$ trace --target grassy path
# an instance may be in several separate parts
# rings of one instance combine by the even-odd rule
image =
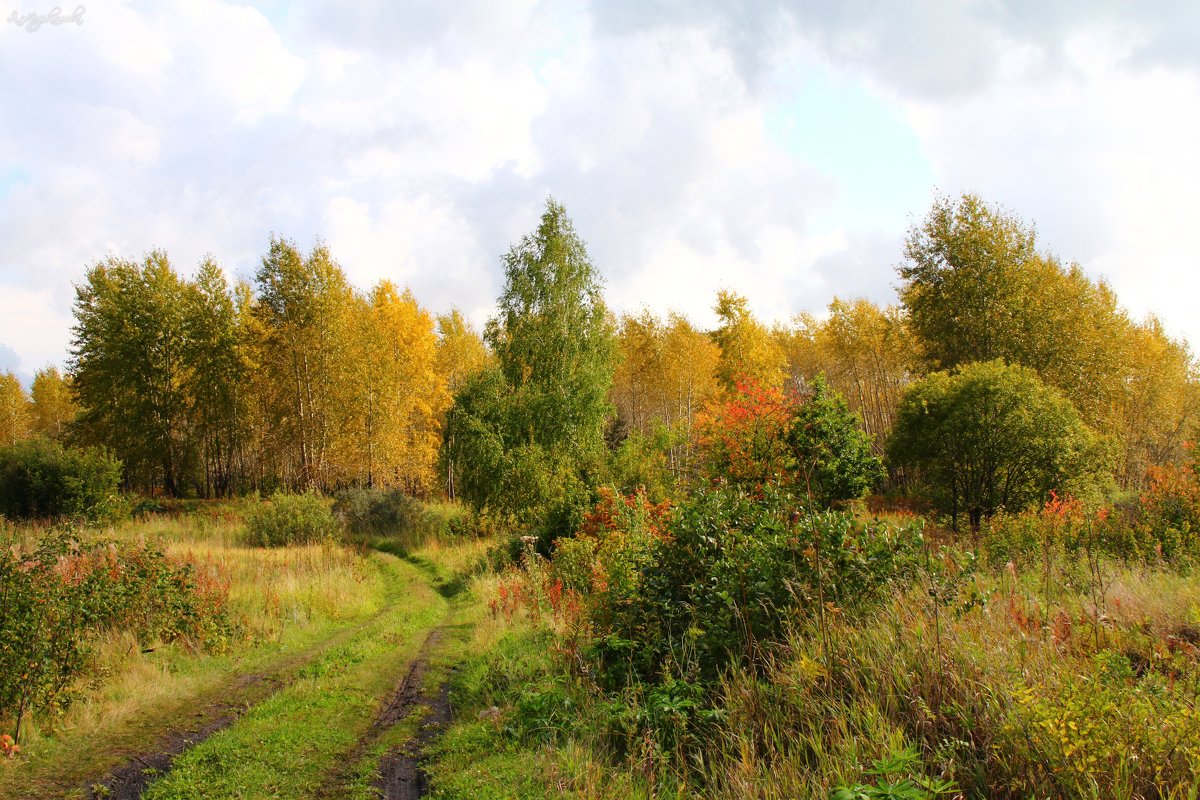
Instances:
[[[368,558],[377,579],[368,584],[380,593],[376,612],[287,634],[283,640],[227,656],[204,656],[175,659],[162,667],[170,670],[169,691],[153,688],[153,698],[139,701],[136,710],[104,723],[101,736],[69,731],[44,742],[35,757],[25,762],[0,762],[0,798],[138,798],[150,784],[149,797],[305,797],[334,759],[351,747],[373,717],[376,704],[401,677],[430,631],[446,616],[449,604],[433,587],[427,572],[389,554],[372,553]],[[309,768],[293,769],[299,761]]]
[[[394,575],[389,606],[344,641],[324,650],[317,658],[299,670],[295,680],[246,712],[237,721],[175,758],[168,773],[141,795],[149,800],[180,798],[296,798],[313,796],[339,770],[369,732],[381,701],[408,669],[430,632],[447,616],[448,604],[433,588],[422,570],[387,554],[375,554]],[[373,774],[363,770],[347,778],[341,797],[370,797]],[[378,737],[380,746],[405,733],[401,726]]]

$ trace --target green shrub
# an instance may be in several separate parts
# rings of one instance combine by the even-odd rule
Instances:
[[[878,522],[860,526],[844,513],[800,514],[797,499],[782,490],[766,487],[752,495],[729,487],[702,491],[672,512],[666,536],[627,537],[632,549],[627,560],[635,577],[617,580],[620,571],[608,566],[609,577],[603,589],[589,597],[586,607],[596,632],[592,650],[611,686],[634,678],[654,682],[669,666],[704,682],[714,682],[729,664],[758,664],[795,624],[817,618],[825,607],[849,612],[868,606],[894,583],[909,580],[920,562],[922,540],[919,526],[894,527]],[[610,555],[610,563],[621,564],[623,559]]]
[[[50,440],[38,438],[19,442],[0,449],[0,514],[15,519],[64,518],[81,518],[97,522],[115,519],[123,513],[124,507],[118,492],[122,468],[121,462],[103,450],[68,448]]]
[[[0,701],[0,718],[15,720],[15,736],[19,737],[21,721],[28,712],[54,705],[63,705],[73,682],[86,671],[95,638],[106,629],[131,631],[144,643],[185,638],[200,646],[221,649],[235,632],[226,608],[228,584],[209,574],[197,572],[191,564],[167,557],[161,550],[145,544],[97,542],[83,546],[62,530],[45,538],[32,553],[16,548],[0,548]]]
[[[356,487],[342,493],[338,496],[335,508],[345,519],[350,532],[362,536],[388,536],[412,531],[426,524],[424,504],[398,489],[387,490],[378,488]]]
[[[1000,569],[1010,564],[1022,570],[1034,567],[1046,568],[1047,559],[1053,560],[1063,569],[1085,566],[1086,558],[1100,557],[1119,560],[1126,563],[1167,564],[1186,570],[1200,553],[1199,531],[1194,531],[1186,526],[1181,530],[1144,509],[1139,512],[1106,509],[1090,510],[1070,498],[1053,499],[1041,509],[1012,514],[998,514],[984,522],[977,534],[976,544],[985,564],[992,569]]]
[[[593,537],[581,537],[559,540],[554,550],[552,562],[554,576],[563,583],[564,589],[580,592],[586,592],[592,590],[597,547],[597,542]]]
[[[632,432],[612,454],[611,463],[612,478],[616,486],[624,493],[644,491],[651,500],[657,502],[668,498],[676,493],[676,477],[669,463],[668,454],[680,450],[687,444],[686,433],[682,426],[672,429],[658,422],[650,434]]]
[[[1003,780],[1023,796],[1048,796],[1049,791],[1064,796],[1145,797],[1184,797],[1182,787],[1197,787],[1200,776],[1200,719],[1194,711],[1195,674],[1167,675],[1151,670],[1139,677],[1125,654],[1102,650],[1093,657],[1094,667],[1080,674],[1049,675],[1030,686],[1016,690],[1009,720],[996,735],[995,746],[997,764],[1012,771]]]
[[[335,540],[340,534],[341,526],[331,509],[331,501],[315,493],[299,494],[277,494],[248,518],[246,542],[252,546],[275,547],[321,543]]]
[[[870,782],[835,788],[830,795],[830,800],[933,800],[938,796],[959,794],[957,786],[953,782],[926,777],[920,756],[915,749],[908,747],[893,753],[885,758],[876,760],[866,774]]]
[[[340,493],[333,509],[345,522],[351,534],[372,540],[374,546],[384,548],[399,554],[418,548],[431,539],[474,538],[490,537],[496,533],[494,516],[484,512],[475,513],[468,507],[452,502],[430,502],[417,499],[398,489],[357,487]]]
[[[797,483],[797,491],[811,492],[815,501],[823,507],[863,497],[873,485],[881,481],[885,474],[882,463],[872,452],[871,437],[863,430],[860,418],[850,410],[845,400],[837,391],[830,388],[823,376],[817,376],[805,401],[796,409],[787,438],[801,479]]]

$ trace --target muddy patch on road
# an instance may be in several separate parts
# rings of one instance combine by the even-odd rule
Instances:
[[[239,677],[225,693],[229,698],[212,703],[194,712],[190,724],[168,732],[162,737],[154,751],[133,756],[124,764],[116,769],[104,780],[88,788],[87,797],[109,800],[138,800],[153,781],[167,772],[177,756],[231,725],[249,709],[286,685],[287,681],[280,673],[246,675]]]
[[[426,747],[443,732],[452,720],[448,682],[443,682],[422,696],[420,701],[429,712],[422,717],[417,734],[402,747],[388,752],[381,761],[376,786],[386,800],[417,800],[428,793],[428,778],[421,766]]]
[[[411,720],[417,720],[417,731],[406,743],[387,752],[381,759],[374,785],[386,800],[408,800],[425,796],[429,785],[421,766],[423,749],[447,726],[451,716],[448,686],[444,684],[430,688],[426,687],[432,657],[446,635],[446,627],[433,629],[428,636],[400,682],[386,700],[371,725],[343,760],[343,769],[332,776],[317,794],[320,799],[342,797],[342,788],[350,778],[350,771],[356,768],[386,733],[395,727]]]

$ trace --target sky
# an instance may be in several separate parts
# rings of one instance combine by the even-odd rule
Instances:
[[[608,303],[618,311],[681,311],[707,327],[718,289],[738,291],[769,322],[824,308],[835,296],[893,303],[903,240],[937,196],[973,192],[1036,225],[1041,247],[1111,283],[1132,316],[1159,315],[1170,334],[1200,343],[1200,250],[1194,241],[1200,212],[1200,5],[1194,2],[813,0],[805,3],[638,0],[579,2],[388,0],[235,3],[218,0],[91,1],[63,5],[58,24],[36,23],[54,7],[52,0],[0,0],[0,368],[23,376],[69,358],[74,288],[90,266],[110,255],[135,258],[158,247],[187,275],[210,253],[232,277],[252,277],[274,232],[306,248],[324,240],[355,285],[364,289],[384,278],[409,287],[434,312],[456,306],[481,325],[502,289],[501,255],[536,225],[547,196],[564,204],[604,278]]]

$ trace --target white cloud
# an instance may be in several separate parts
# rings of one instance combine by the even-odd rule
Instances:
[[[1195,188],[1200,182],[1200,160],[1192,154],[1200,137],[1200,81],[1195,73],[1165,66],[1129,69],[1127,57],[1133,48],[1127,32],[1092,31],[1066,41],[1067,67],[1049,82],[1043,75],[1017,72],[969,100],[952,105],[922,102],[910,104],[910,118],[938,172],[943,189],[976,191],[1037,223],[1042,244],[1067,260],[1078,260],[1092,275],[1110,278],[1122,301],[1137,315],[1160,312],[1171,330],[1197,341],[1200,331],[1191,314],[1191,298],[1200,290],[1199,258],[1188,233],[1195,225]]]
[[[451,206],[426,196],[387,203],[375,213],[368,204],[343,196],[329,200],[323,220],[329,246],[353,283],[364,289],[386,279],[403,286],[411,286],[422,303],[444,310],[456,304],[480,323],[487,315],[486,305],[474,302],[485,290],[493,295],[499,291],[499,285],[488,281],[488,286],[480,286],[480,268],[490,256],[481,250],[472,225]]]
[[[20,376],[30,378],[37,369],[50,364],[60,364],[69,346],[73,320],[68,311],[64,311],[49,292],[28,290],[21,287],[0,283],[0,337],[0,351],[14,350],[17,357],[17,364],[0,365],[0,369],[14,369]],[[1,353],[7,362],[14,360],[6,353]]]
[[[1158,309],[1172,329],[1200,339],[1187,299],[1196,293],[1190,235],[1200,163],[1191,155],[1200,132],[1196,13],[1183,3],[1159,15],[1122,2],[923,4],[905,6],[861,0],[832,4],[678,2],[621,4],[316,2],[292,9],[265,2],[260,9],[218,0],[89,4],[85,26],[28,34],[8,24],[0,28],[0,74],[22,76],[0,87],[0,129],[0,339],[16,350],[25,369],[65,355],[73,281],[107,252],[133,256],[161,246],[187,271],[208,251],[235,273],[252,273],[272,231],[307,245],[323,236],[357,285],[391,277],[438,311],[455,303],[480,323],[500,289],[500,256],[533,226],[547,194],[564,202],[607,281],[608,297],[618,309],[680,309],[708,324],[716,288],[741,290],[759,313],[776,320],[825,305],[834,294],[889,300],[902,237],[932,174],[945,191],[974,190],[1037,222],[1046,245],[1111,280],[1136,313]],[[853,105],[817,136],[787,138],[788,132],[820,124]],[[771,126],[782,107],[790,125]]]

